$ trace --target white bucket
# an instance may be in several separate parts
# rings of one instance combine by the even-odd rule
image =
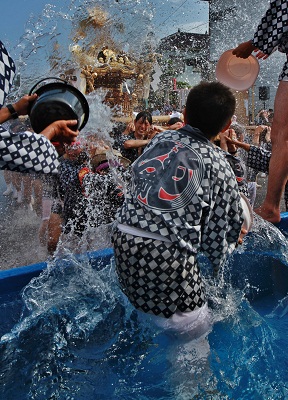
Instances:
[[[248,232],[251,230],[253,223],[253,211],[248,199],[247,200],[246,196],[241,193],[240,195],[241,197],[241,204],[243,209],[243,213],[244,221],[242,227],[243,228],[247,230]]]

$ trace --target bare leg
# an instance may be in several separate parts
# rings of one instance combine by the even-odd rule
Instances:
[[[41,244],[43,246],[47,244],[48,240],[47,235],[48,237],[48,231],[51,215],[51,209],[53,201],[53,198],[43,197],[42,202],[42,221],[40,225],[39,232],[39,240]]]
[[[23,173],[23,196],[25,204],[27,205],[30,203],[32,192],[32,179],[29,173]]]
[[[12,173],[12,172],[8,170],[4,170],[3,173],[5,182],[7,186],[7,187],[3,194],[5,196],[7,196],[13,193]]]
[[[13,171],[12,174],[12,181],[13,185],[16,189],[18,192],[22,190],[22,181],[23,175],[22,173]]]
[[[58,242],[62,232],[62,225],[63,221],[61,216],[60,215],[55,213],[51,213],[48,225],[48,239],[47,248],[50,255],[52,255],[55,251],[57,247]]]
[[[269,167],[268,187],[265,199],[263,203],[255,212],[268,221],[275,223],[280,222],[280,202],[288,176],[288,94],[288,82],[281,81],[280,80],[275,99],[274,110],[274,116],[271,133],[272,147],[272,154]]]
[[[17,199],[17,203],[19,204],[22,203],[22,186],[23,176],[24,174],[20,172],[17,172],[13,171],[12,174],[12,180],[15,191],[13,195],[13,198]]]
[[[41,216],[42,212],[42,201],[43,187],[41,179],[35,179],[33,182],[32,186],[34,191],[34,208],[37,215],[37,216]]]
[[[4,170],[3,172],[4,178],[6,185],[11,184],[12,184],[12,175],[11,171],[7,170]]]

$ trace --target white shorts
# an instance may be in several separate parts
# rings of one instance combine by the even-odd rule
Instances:
[[[210,311],[206,302],[203,306],[192,311],[186,312],[176,311],[171,318],[165,318],[161,317],[151,314],[145,314],[139,310],[142,318],[145,316],[150,320],[157,326],[162,329],[182,335],[183,334],[188,334],[190,338],[197,338],[208,332],[212,324],[211,322]]]

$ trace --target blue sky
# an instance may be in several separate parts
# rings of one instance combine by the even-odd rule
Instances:
[[[159,39],[177,32],[179,27],[181,31],[190,32],[205,33],[208,29],[208,2],[200,0],[83,0],[17,0],[4,0],[1,6],[0,38],[16,63],[17,71],[21,73],[21,87],[31,87],[31,81],[39,80],[50,73],[51,63],[51,57],[58,57],[61,63],[67,65],[73,63],[73,56],[71,56],[71,45],[75,45],[73,38],[77,29],[79,20],[82,20],[83,15],[87,17],[87,10],[92,7],[101,6],[105,11],[112,22],[111,37],[122,49],[130,54],[137,54],[142,47],[147,48],[143,44],[147,34],[153,32],[154,36],[152,40],[154,47]],[[99,33],[92,30],[84,41],[77,36],[78,43],[83,47],[88,43],[92,44]]]
[[[13,48],[18,42],[20,38],[25,31],[25,25],[29,18],[32,14],[37,15],[41,13],[45,4],[49,3],[54,5],[61,4],[61,1],[57,0],[13,0],[13,2],[6,0],[1,3],[1,13],[0,36],[0,40],[6,44],[11,44]]]
[[[157,28],[155,29],[158,36],[163,37],[169,34],[176,32],[178,28],[184,31],[197,32],[204,33],[208,28],[208,2],[199,0],[144,0],[143,3],[151,5],[151,9],[155,6],[155,12],[153,12],[153,22]],[[20,37],[25,33],[25,26],[31,16],[38,17],[43,11],[45,5],[49,4],[55,7],[55,10],[60,10],[64,11],[68,4],[73,5],[76,0],[71,0],[66,3],[62,0],[12,0],[14,1],[4,0],[1,5],[0,39],[8,46],[14,47],[18,44]],[[123,4],[131,2],[130,8],[133,8],[131,0],[118,0],[118,6],[122,2]],[[137,3],[141,3],[142,0],[133,0]],[[82,1],[83,5],[86,2]],[[94,3],[97,4],[96,0]]]

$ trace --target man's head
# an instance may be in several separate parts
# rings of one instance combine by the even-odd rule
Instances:
[[[152,117],[151,113],[144,111],[142,111],[136,115],[134,122],[135,130],[135,138],[138,139],[142,138],[141,139],[146,137],[150,128],[152,124]]]
[[[167,126],[171,127],[170,128],[170,129],[177,130],[183,127],[184,123],[183,122],[180,118],[176,117],[175,117],[168,119]]]
[[[218,82],[201,82],[201,83],[192,88],[188,95],[184,115],[185,123],[197,128],[209,139],[213,138],[221,131],[229,126],[233,115],[235,111],[236,101],[233,94],[229,88]]]
[[[81,141],[77,141],[70,144],[65,144],[65,153],[67,158],[71,161],[76,162],[83,163],[88,160],[88,156],[85,150],[85,146]]]

